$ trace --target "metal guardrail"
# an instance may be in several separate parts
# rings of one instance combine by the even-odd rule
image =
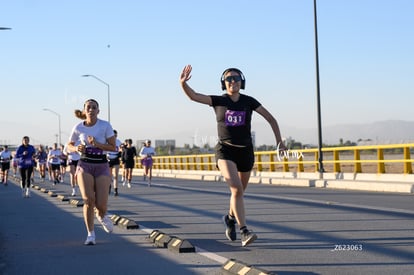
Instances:
[[[361,173],[385,173],[412,174],[413,170],[412,166],[414,161],[411,157],[411,150],[414,150],[414,144],[392,144],[388,145],[349,146],[343,147],[330,147],[322,148],[324,171],[336,173],[342,172]],[[278,171],[289,172],[319,172],[318,148],[309,149],[289,150],[284,152],[274,151],[269,151],[255,152],[255,165],[254,170],[261,172],[264,171],[274,172]],[[185,155],[157,156],[153,157],[154,162],[153,169],[186,170],[192,170],[211,171],[216,170],[216,166],[214,154],[200,154],[196,155]],[[142,168],[140,162],[137,160],[137,168]]]

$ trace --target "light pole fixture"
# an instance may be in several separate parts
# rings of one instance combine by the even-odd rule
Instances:
[[[0,30],[11,30],[11,28],[5,27],[0,27]]]
[[[108,122],[110,122],[110,85],[106,82],[94,75],[90,74],[84,74],[86,75],[82,75],[82,77],[92,77],[99,81],[100,82],[107,86],[107,94],[108,104],[107,102],[108,110]]]
[[[59,145],[62,145],[61,138],[61,119],[60,114],[52,110],[47,108],[43,108],[43,111],[47,111],[52,113],[56,115],[58,118],[58,131],[59,139],[58,137],[59,143]]]
[[[319,69],[319,63],[318,42],[317,20],[317,15],[316,0],[314,0],[314,24],[315,44],[315,48],[316,70],[316,82],[317,104],[317,110],[318,132],[318,154],[319,172],[322,173],[324,172],[323,162],[322,143],[322,131],[321,114],[320,93]]]

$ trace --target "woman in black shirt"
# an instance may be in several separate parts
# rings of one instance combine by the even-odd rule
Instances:
[[[245,79],[243,73],[239,70],[235,68],[230,68],[224,71],[221,78],[221,88],[227,92],[221,96],[200,94],[196,92],[189,86],[187,82],[191,77],[191,73],[192,69],[191,65],[186,65],[183,70],[180,77],[181,86],[186,95],[192,100],[213,107],[216,115],[217,126],[219,141],[216,147],[216,158],[217,166],[226,180],[231,192],[230,205],[228,215],[223,216],[223,220],[226,226],[226,236],[229,240],[233,241],[237,239],[235,228],[236,221],[240,229],[242,246],[245,246],[255,241],[258,237],[253,232],[247,229],[243,196],[244,192],[247,187],[250,176],[254,163],[254,154],[251,133],[251,121],[253,110],[261,115],[267,120],[271,127],[280,150],[285,150],[286,148],[282,140],[278,124],[275,118],[255,98],[239,93],[240,89],[245,89]]]

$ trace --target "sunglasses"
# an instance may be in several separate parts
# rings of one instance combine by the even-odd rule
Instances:
[[[238,82],[242,80],[241,76],[237,75],[233,76],[229,76],[225,78],[225,81],[228,82],[232,82],[234,80],[236,82]]]

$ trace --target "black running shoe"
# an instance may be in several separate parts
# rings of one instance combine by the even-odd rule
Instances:
[[[229,219],[228,215],[224,215],[222,219],[226,227],[225,236],[226,234],[227,239],[232,240],[230,241],[235,241],[237,238],[235,226],[235,220]]]
[[[257,239],[257,235],[252,232],[253,231],[246,230],[246,231],[241,233],[241,239],[242,245],[243,247],[248,245],[255,241]]]

